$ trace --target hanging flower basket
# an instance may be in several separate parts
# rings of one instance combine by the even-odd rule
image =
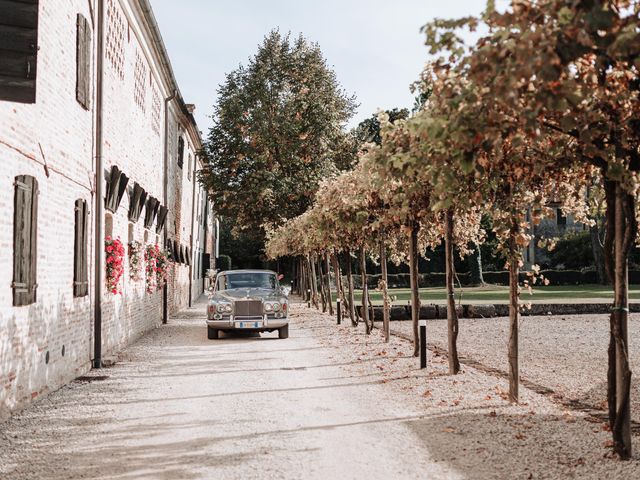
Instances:
[[[157,273],[156,275],[157,267],[157,253],[158,249],[157,245],[147,245],[145,249],[144,257],[145,263],[145,271],[146,291],[151,294],[155,292],[157,288]]]
[[[148,293],[153,293],[161,289],[166,284],[168,272],[169,259],[170,255],[168,251],[162,249],[157,245],[148,245],[145,249],[144,256],[145,262],[146,284],[146,289]]]
[[[143,250],[143,246],[141,242],[134,240],[128,244],[129,258],[129,262],[130,268],[129,275],[130,279],[136,282],[142,280],[142,272]]]
[[[169,259],[170,255],[168,251],[169,250],[159,249],[156,244],[157,251],[156,264],[156,275],[157,289],[160,289],[166,285],[167,280],[168,268],[170,260]]]
[[[125,252],[124,247],[120,239],[112,239],[109,235],[105,239],[105,252],[106,274],[106,286],[108,291],[112,294],[122,294],[122,289],[120,284],[120,280],[124,272],[124,258]]]

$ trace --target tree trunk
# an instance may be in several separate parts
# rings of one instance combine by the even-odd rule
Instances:
[[[346,252],[347,266],[348,294],[349,298],[349,316],[352,323],[352,326],[357,327],[358,325],[358,317],[357,312],[355,306],[355,302],[354,287],[352,269],[352,259],[351,254],[348,248]]]
[[[326,291],[328,306],[329,313],[332,317],[334,315],[333,300],[331,291],[330,272],[330,265],[329,254],[327,250],[324,255],[325,262],[326,278]]]
[[[604,250],[600,240],[600,230],[596,219],[594,219],[595,223],[591,226],[589,228],[592,250],[596,272],[599,284],[604,285],[608,284],[607,278],[605,270]]]
[[[380,253],[381,275],[381,284],[383,299],[383,333],[385,342],[389,342],[390,336],[390,305],[388,291],[387,253],[383,236],[380,242]]]
[[[448,348],[449,373],[453,375],[459,373],[460,369],[457,347],[457,341],[459,325],[455,302],[454,281],[454,276],[455,272],[454,267],[453,237],[454,215],[452,209],[448,209],[445,214],[445,260],[447,299]]]
[[[420,348],[419,329],[420,302],[419,295],[418,268],[418,238],[419,226],[413,226],[410,233],[409,244],[409,259],[410,277],[411,299],[411,312],[414,346],[414,357],[418,357]]]
[[[337,296],[340,300],[340,307],[342,311],[341,313],[345,312],[346,305],[341,272],[340,263],[338,258],[338,254],[339,253],[335,252],[331,257],[331,259],[333,266],[335,278],[336,292]]]
[[[509,313],[510,318],[509,327],[508,359],[509,361],[509,398],[511,402],[517,403],[519,399],[519,377],[518,354],[518,331],[519,309],[519,295],[518,291],[519,275],[519,268],[518,249],[516,239],[519,229],[518,223],[514,220],[511,228],[509,240],[509,290],[510,294]]]
[[[327,310],[326,294],[325,289],[326,285],[325,285],[323,269],[322,263],[322,256],[318,254],[317,259],[317,265],[319,288],[322,306],[322,311],[324,314]]]
[[[312,296],[312,302],[316,309],[319,309],[318,296],[317,279],[315,266],[315,262],[314,258],[310,255],[310,260],[309,260],[311,268],[311,272]]]
[[[605,271],[610,283],[615,286],[615,257],[614,246],[616,217],[615,219],[616,188],[615,183],[605,178],[604,185],[607,208],[605,212],[605,232],[604,249]],[[608,352],[607,393],[607,399],[609,418],[609,425],[612,432],[614,428],[616,419],[616,347],[614,331],[617,319],[613,308],[610,317],[610,330]]]
[[[366,261],[365,248],[361,246],[360,251],[360,268],[362,288],[362,316],[365,326],[366,334],[371,334],[371,330],[369,322],[368,288],[367,281]]]
[[[635,222],[635,200],[624,191],[621,185],[617,182],[615,201],[615,269],[614,286],[615,290],[613,314],[614,318],[613,333],[615,343],[616,371],[615,377],[616,413],[613,431],[614,450],[623,460],[631,457],[632,450],[630,420],[630,401],[631,373],[628,354],[628,255],[635,239],[637,228]]]
[[[476,286],[480,286],[485,285],[483,277],[482,256],[480,246],[477,242],[473,242],[474,248],[473,253],[468,256],[467,260],[469,265],[471,281],[472,285]]]

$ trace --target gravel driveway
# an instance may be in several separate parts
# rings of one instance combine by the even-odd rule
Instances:
[[[115,367],[91,372],[96,381],[77,381],[45,398],[0,426],[0,479],[229,479],[242,478],[383,479],[426,478],[432,479],[571,478],[639,478],[640,461],[621,462],[609,456],[607,431],[581,414],[564,410],[547,398],[524,389],[522,405],[510,406],[503,398],[507,382],[468,367],[457,377],[446,376],[446,360],[434,355],[428,370],[418,370],[409,342],[396,337],[385,345],[377,333],[369,336],[347,325],[335,326],[332,318],[309,310],[300,304],[292,306],[292,323],[289,340],[278,340],[275,334],[207,341],[201,305],[148,335],[124,352]]]

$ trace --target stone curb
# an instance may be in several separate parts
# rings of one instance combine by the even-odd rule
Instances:
[[[589,314],[609,314],[612,307],[609,303],[585,303],[583,304],[532,304],[530,309],[525,308],[521,315],[527,316],[536,315],[566,315]],[[509,306],[505,304],[463,304],[456,307],[459,318],[484,318],[505,317],[509,315]],[[420,306],[420,319],[447,319],[447,305],[426,304]],[[390,320],[411,320],[411,311],[409,305],[403,306],[392,306],[390,310]],[[383,310],[381,306],[374,306],[374,320],[383,321]],[[629,305],[630,312],[640,312],[640,303],[634,303]],[[362,306],[358,306],[358,312],[362,314]]]

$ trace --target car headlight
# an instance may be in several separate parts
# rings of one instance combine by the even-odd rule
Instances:
[[[227,313],[232,311],[232,308],[230,304],[222,304],[222,303],[217,305],[217,312],[220,313]]]
[[[278,303],[274,303],[273,306],[273,310],[276,312],[280,311],[280,304]]]
[[[232,312],[233,308],[231,304],[226,304],[225,307],[225,312],[229,313]]]
[[[274,309],[274,305],[271,303],[266,303],[265,301],[264,306],[265,313],[266,312],[272,312]]]

